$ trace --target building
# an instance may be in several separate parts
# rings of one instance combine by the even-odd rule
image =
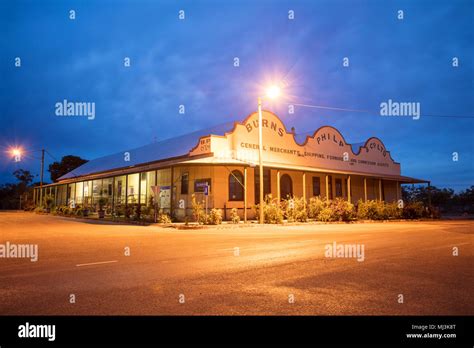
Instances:
[[[55,205],[80,205],[95,210],[100,196],[107,199],[107,210],[109,214],[120,210],[151,205],[156,194],[159,208],[181,220],[192,215],[192,194],[208,207],[222,209],[224,217],[228,218],[231,208],[237,208],[240,216],[256,217],[254,207],[259,202],[258,139],[258,113],[253,113],[241,122],[223,125],[207,131],[199,131],[90,161],[58,179],[56,183],[43,186],[43,193],[35,192],[35,203],[39,206],[41,196],[50,195],[54,197]],[[327,199],[342,197],[353,203],[359,200],[371,200],[398,201],[401,197],[401,184],[428,183],[428,181],[402,176],[400,163],[395,162],[380,139],[373,137],[362,143],[349,145],[338,130],[329,126],[320,127],[310,136],[298,140],[293,131],[289,131],[276,115],[264,110],[262,119],[263,133],[264,193],[278,199],[285,199],[292,196],[309,198],[317,195]]]

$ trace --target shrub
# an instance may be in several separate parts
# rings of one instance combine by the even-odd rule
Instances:
[[[105,197],[100,197],[98,201],[99,209],[99,210],[103,210],[104,206],[108,203],[108,199]]]
[[[272,199],[272,195],[267,195],[263,204],[264,222],[272,224],[279,224],[283,222],[283,212],[277,199]],[[258,217],[259,215],[260,204],[255,207],[256,212]]]
[[[115,215],[119,217],[125,215],[125,206],[123,205],[116,205],[114,211]]]
[[[39,213],[39,212],[43,212],[44,208],[43,210],[43,207],[39,206],[35,208],[34,211],[34,212]]]
[[[237,224],[240,222],[240,215],[239,217],[238,212],[236,208],[232,208],[231,213],[231,219],[232,223]]]
[[[385,218],[390,219],[400,219],[402,216],[402,209],[398,207],[398,203],[397,202],[394,202],[390,203],[385,203],[384,206],[384,214]]]
[[[415,219],[423,217],[424,212],[423,202],[412,202],[404,206],[402,214],[404,218],[409,219]]]
[[[334,221],[335,219],[334,215],[333,210],[330,205],[325,205],[320,211],[317,217],[318,220],[321,221],[325,222]]]
[[[206,215],[203,209],[202,202],[197,202],[195,195],[196,194],[192,194],[192,212],[194,220],[199,224],[205,224],[207,219]]]
[[[165,213],[160,213],[158,216],[158,223],[167,224],[171,223],[172,221],[169,215]]]
[[[317,196],[318,197],[311,197],[309,201],[308,208],[308,217],[313,219],[317,219],[322,209],[327,205],[326,200],[322,200],[321,197]]]
[[[358,203],[357,218],[364,220],[379,220],[384,219],[384,206],[383,202],[381,202],[374,200],[369,200],[365,202],[363,200],[359,200]]]
[[[214,209],[211,209],[209,216],[207,220],[207,223],[213,225],[217,225],[222,223],[222,214],[220,209],[212,208]]]
[[[336,221],[349,221],[355,218],[354,210],[354,205],[346,200],[342,198],[339,197],[332,201],[330,207],[332,209],[333,213],[333,219]]]
[[[307,211],[305,206],[306,202],[302,196],[301,198],[291,198],[283,202],[285,214],[289,222],[303,222],[307,221],[308,216]]]
[[[44,197],[44,201],[47,208],[51,208],[54,202],[55,201],[53,196],[51,195],[47,195]]]

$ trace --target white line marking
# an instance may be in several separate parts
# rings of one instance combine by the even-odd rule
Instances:
[[[93,263],[77,264],[76,267],[86,266],[93,265],[103,264],[112,263],[118,262],[118,260],[114,260],[112,261],[95,262]]]

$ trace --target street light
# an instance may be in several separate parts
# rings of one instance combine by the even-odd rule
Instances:
[[[22,152],[21,148],[17,148],[19,147],[15,148],[12,148],[10,151],[11,154],[14,158],[15,162],[19,162],[21,159]]]
[[[259,223],[262,224],[264,223],[264,218],[263,205],[264,201],[263,174],[263,155],[262,150],[263,152],[262,131],[263,130],[262,123],[262,98],[258,96],[258,127],[259,132],[258,136],[259,150],[259,194],[260,200],[259,198],[260,204],[259,215]],[[280,94],[280,89],[277,85],[273,85],[268,87],[266,91],[266,96],[271,99],[277,98]]]
[[[41,158],[40,187],[40,204],[44,204],[42,202],[43,195],[42,190],[43,186],[44,166],[44,159],[45,149],[41,149],[42,154]],[[9,151],[12,156],[13,157],[14,157],[15,162],[19,162],[21,161],[21,157],[23,153],[23,149],[19,147],[14,147],[16,148],[11,148]]]

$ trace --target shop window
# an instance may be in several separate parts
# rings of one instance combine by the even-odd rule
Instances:
[[[333,198],[332,181],[332,177],[330,174],[328,177],[328,192],[326,193],[329,199],[332,200]]]
[[[313,192],[313,196],[320,196],[321,194],[321,189],[320,185],[321,181],[320,182],[320,177],[316,176],[317,177],[312,177]]]
[[[341,179],[335,179],[335,183],[336,193],[335,191],[336,197],[341,197],[343,196],[342,181]]]
[[[183,173],[181,176],[181,195],[188,194],[189,184],[189,173]]]
[[[288,174],[285,174],[281,176],[280,181],[280,191],[281,199],[288,199],[292,197],[293,197],[292,183],[292,179],[291,178]]]
[[[240,171],[236,170],[235,170],[230,174],[229,175],[229,201],[243,201],[244,199],[244,189],[243,184],[244,180],[243,175]]]

